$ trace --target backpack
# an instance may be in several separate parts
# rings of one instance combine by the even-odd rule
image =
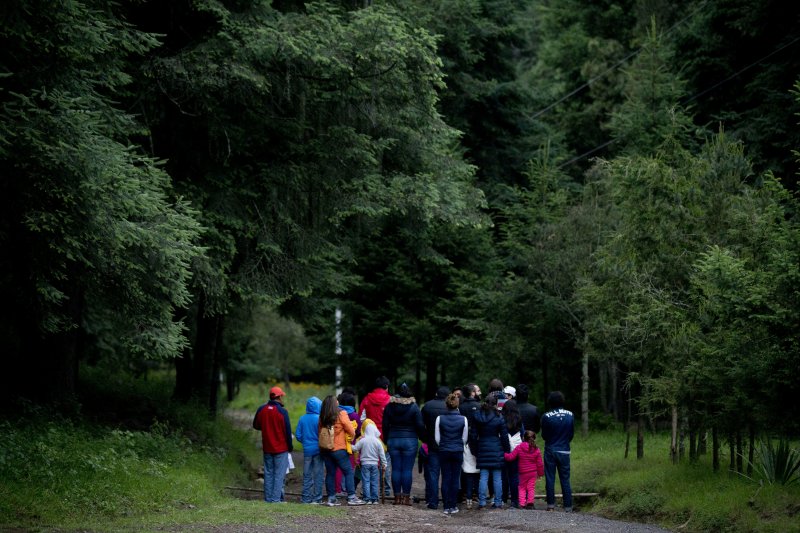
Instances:
[[[332,451],[334,447],[334,430],[333,426],[320,426],[319,429],[318,436],[319,446],[320,450],[328,451]]]

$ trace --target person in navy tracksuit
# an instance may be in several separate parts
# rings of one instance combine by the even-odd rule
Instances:
[[[541,418],[541,435],[545,442],[544,463],[545,467],[547,511],[553,511],[555,507],[555,497],[554,488],[556,471],[557,469],[563,495],[563,505],[566,512],[572,512],[572,492],[570,482],[570,443],[574,435],[574,420],[573,413],[564,409],[565,399],[563,394],[559,391],[553,391],[548,395],[547,402],[549,409]]]

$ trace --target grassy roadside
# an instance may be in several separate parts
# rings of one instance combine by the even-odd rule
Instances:
[[[46,530],[147,531],[180,524],[274,524],[290,515],[339,515],[341,510],[292,504],[281,506],[280,513],[259,501],[237,500],[225,491],[224,486],[245,484],[247,476],[261,460],[259,450],[253,446],[252,436],[235,429],[221,415],[212,420],[201,406],[174,405],[170,401],[171,381],[169,376],[150,375],[149,380],[87,375],[91,382],[80,414],[64,417],[33,405],[19,405],[15,415],[0,421],[0,529],[15,528]]]
[[[733,531],[788,532],[800,530],[800,485],[787,486],[761,486],[756,482],[726,471],[712,472],[710,455],[703,456],[697,464],[691,465],[686,462],[673,466],[669,460],[669,434],[646,435],[645,458],[636,461],[634,446],[629,459],[624,459],[625,434],[619,431],[593,432],[587,439],[576,435],[572,448],[572,480],[574,492],[601,492],[601,497],[589,511],[611,518],[656,523],[673,530],[693,532],[718,531]]]
[[[257,501],[236,500],[223,487],[247,483],[247,474],[261,462],[259,450],[253,443],[255,433],[238,431],[223,417],[209,418],[202,407],[173,405],[170,401],[171,377],[152,375],[148,381],[98,375],[85,400],[82,414],[67,418],[51,414],[36,406],[21,406],[17,415],[0,421],[0,529],[130,531],[162,530],[182,523],[203,526],[247,524],[274,525],[290,516],[341,516],[343,510],[289,503],[276,508]],[[644,460],[623,459],[625,435],[618,431],[605,431],[573,440],[572,481],[575,492],[600,492],[602,496],[591,508],[581,508],[611,518],[657,523],[675,531],[800,531],[800,487],[763,486],[727,472],[713,473],[707,455],[696,465],[671,465],[668,459],[669,436],[648,434]],[[305,400],[313,394],[321,398],[331,391],[311,384],[293,384],[286,401],[294,427],[305,409]],[[247,387],[230,407],[255,412],[268,388]],[[537,489],[544,491],[543,479]]]

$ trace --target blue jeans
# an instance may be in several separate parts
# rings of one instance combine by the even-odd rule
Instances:
[[[284,482],[288,467],[288,452],[275,453],[277,454],[267,453],[263,453],[264,463],[264,501],[272,503],[276,503],[281,501],[284,486]]]
[[[481,467],[480,471],[479,492],[479,506],[485,506],[488,494],[488,488],[489,476],[491,473],[492,477],[494,490],[494,504],[498,507],[502,506],[502,467],[492,468]]]
[[[441,489],[444,509],[451,509],[457,506],[459,484],[460,482],[461,465],[463,460],[463,451],[438,452],[440,461],[441,468],[442,484]]]
[[[570,482],[570,454],[547,448],[545,448],[544,459],[546,486],[546,500],[548,509],[555,507],[555,474],[557,469],[563,497],[563,505],[565,510],[571,510],[572,506],[572,492]]]
[[[463,472],[463,477],[464,495],[466,500],[472,500],[478,487],[479,481],[479,473],[469,473]]]
[[[364,499],[368,501],[377,501],[379,497],[380,485],[379,466],[376,464],[363,464],[362,462],[361,467],[362,482],[363,486]]]
[[[431,451],[429,447],[427,463],[424,470],[426,486],[425,491],[425,495],[428,508],[437,509],[439,501],[439,483],[441,466],[440,465],[440,456],[438,451]]]
[[[519,495],[518,491],[519,483],[519,473],[518,469],[519,459],[510,462],[506,462],[503,468],[504,472],[503,477],[503,502],[510,500],[512,506],[518,507],[519,503]]]
[[[305,503],[320,502],[322,499],[322,489],[324,478],[323,460],[320,454],[318,453],[313,455],[304,455],[303,477],[302,502]]]
[[[349,499],[355,497],[354,474],[348,453],[344,450],[338,450],[330,452],[320,452],[324,461],[326,470],[325,481],[327,495],[329,502],[336,499],[335,477],[337,468],[342,469],[345,489]]]
[[[412,437],[402,438],[390,438],[388,441],[388,447],[392,465],[392,488],[395,496],[410,494],[412,482],[412,472],[416,457],[418,448],[418,440]]]

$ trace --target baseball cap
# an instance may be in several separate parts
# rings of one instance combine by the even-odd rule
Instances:
[[[274,399],[285,395],[285,394],[280,387],[276,386],[270,389],[269,393],[270,399]]]

